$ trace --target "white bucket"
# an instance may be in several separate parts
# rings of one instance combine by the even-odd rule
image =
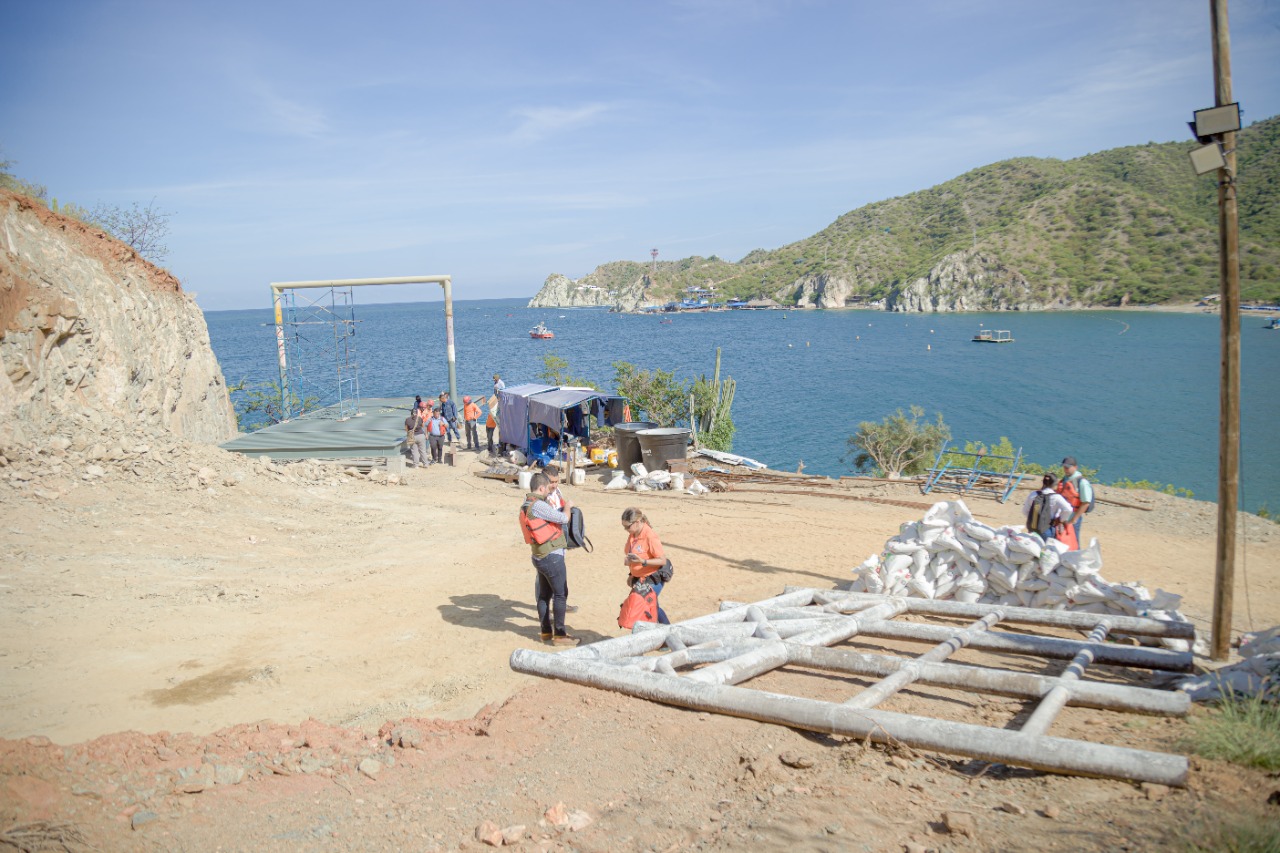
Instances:
[[[571,475],[571,484],[577,486],[583,485],[585,482],[585,471],[582,469],[575,469]]]
[[[518,482],[521,490],[527,492],[530,490],[530,482],[534,472],[530,471],[520,471],[518,474]]]
[[[672,472],[670,484],[673,490],[684,490],[684,472]]]

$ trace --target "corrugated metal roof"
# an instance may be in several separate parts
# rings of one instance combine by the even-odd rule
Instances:
[[[414,403],[413,397],[362,399],[356,416],[338,420],[335,405],[310,412],[288,422],[276,424],[221,444],[221,448],[249,456],[268,456],[275,459],[334,458],[372,456],[396,456],[405,434],[404,422]]]

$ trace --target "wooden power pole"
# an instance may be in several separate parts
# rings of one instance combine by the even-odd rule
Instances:
[[[1216,661],[1227,660],[1231,636],[1238,499],[1240,427],[1240,304],[1236,167],[1236,146],[1237,132],[1223,133],[1224,166],[1218,170],[1221,340],[1218,526],[1213,623],[1212,658]],[[1233,103],[1227,0],[1210,0],[1216,107]]]

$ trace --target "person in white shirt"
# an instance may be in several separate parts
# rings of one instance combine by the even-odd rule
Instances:
[[[1070,503],[1054,489],[1056,479],[1052,473],[1044,474],[1042,488],[1031,493],[1023,504],[1023,512],[1027,519],[1027,530],[1040,534],[1043,539],[1060,538],[1056,535],[1073,513]],[[1043,496],[1041,507],[1037,517],[1033,517],[1033,510],[1039,496]]]

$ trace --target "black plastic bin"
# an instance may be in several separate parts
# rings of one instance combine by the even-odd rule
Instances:
[[[625,422],[614,425],[618,467],[630,476],[632,464],[642,462],[642,454],[640,444],[636,434],[640,431],[656,428],[659,424],[652,422]]]
[[[650,472],[665,470],[669,460],[685,460],[686,450],[692,435],[691,428],[652,428],[642,430],[637,433],[644,465]]]

